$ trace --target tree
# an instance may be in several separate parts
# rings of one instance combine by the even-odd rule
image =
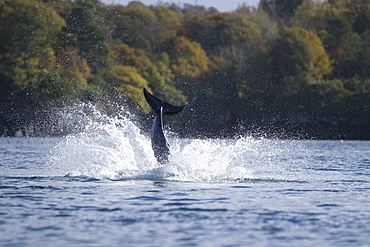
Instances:
[[[131,47],[141,49],[147,52],[151,52],[151,45],[150,41],[147,36],[149,32],[149,23],[153,22],[155,15],[151,10],[142,4],[138,4],[130,3],[127,7],[121,6],[113,6],[106,11],[104,16],[106,25],[105,29],[106,31],[106,36],[110,37],[112,45],[119,45],[124,43]]]
[[[287,94],[293,94],[297,92],[302,85],[311,83],[319,79],[328,74],[332,71],[331,62],[323,46],[321,41],[315,33],[299,28],[292,28],[284,27],[281,32],[279,38],[273,43],[270,54],[274,86],[276,91]]]
[[[163,46],[167,41],[176,37],[181,25],[179,14],[176,13],[165,7],[147,7],[137,2],[132,2],[126,7],[116,6],[108,10],[105,18],[107,21],[107,35],[112,37],[115,45],[122,43],[124,43],[134,48],[139,48],[151,53],[159,52],[163,51]]]
[[[111,57],[112,57],[115,64],[125,65],[135,67],[139,72],[143,73],[153,67],[153,64],[151,60],[145,53],[142,49],[132,48],[125,44],[120,45],[112,48],[112,52]]]
[[[179,15],[165,7],[153,7],[152,10],[155,14],[155,18],[149,23],[148,28],[149,26],[148,33],[148,38],[151,42],[152,46],[152,51],[156,52],[160,52],[164,50],[163,47],[166,42],[175,38],[181,26]]]
[[[208,71],[208,58],[205,52],[198,43],[191,41],[186,38],[182,36],[183,37],[178,37],[174,39],[171,43],[173,44],[169,46],[169,52],[171,59],[171,67],[174,73],[182,77],[198,77]]]
[[[186,97],[183,92],[176,87],[175,76],[173,72],[170,67],[170,59],[167,53],[163,52],[155,62],[154,65],[146,75],[147,80],[150,82],[149,86],[158,97],[174,104],[180,105],[186,103]]]
[[[87,63],[92,70],[92,73],[97,73],[98,69],[105,67],[107,64],[108,53],[108,49],[107,45],[105,41],[105,37],[101,31],[98,27],[94,22],[93,13],[93,5],[88,2],[82,1],[77,1],[76,6],[72,10],[66,21],[67,26],[64,30],[64,34],[61,37],[64,42],[64,47],[73,46],[79,48],[79,54],[82,59],[86,59]]]
[[[294,13],[298,6],[300,6],[304,0],[261,0],[259,6],[259,8],[263,9],[270,17],[278,23],[282,25],[284,25],[282,24],[288,25],[291,23],[291,19],[294,15]]]
[[[128,100],[128,104],[138,109],[138,106],[143,110],[147,112],[149,111],[149,107],[146,102],[142,95],[142,91],[143,87],[148,88],[148,81],[139,73],[135,67],[129,66],[119,65],[111,66],[105,77],[112,86],[119,92],[125,95]]]
[[[8,0],[0,2],[0,9],[2,10],[0,31],[1,35],[0,50],[1,51],[0,62],[1,94],[9,93],[24,94],[31,96],[34,101],[43,100],[39,97],[48,97],[53,98],[58,91],[56,84],[57,72],[58,74],[56,59],[53,46],[61,29],[65,22],[54,10],[35,0]],[[9,95],[2,95],[1,100],[7,99]],[[22,101],[26,99],[18,98]]]

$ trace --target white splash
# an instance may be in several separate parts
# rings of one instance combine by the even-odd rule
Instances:
[[[250,138],[228,139],[183,139],[173,138],[169,139],[171,150],[169,161],[166,165],[159,165],[156,160],[152,151],[150,138],[143,134],[139,128],[127,117],[121,117],[111,118],[101,114],[94,108],[94,116],[81,133],[65,137],[53,150],[50,160],[52,166],[64,175],[90,177],[101,179],[121,180],[134,179],[189,181],[240,181],[257,178],[256,174],[261,173],[259,166],[263,165],[263,173],[270,170],[276,175],[276,167],[270,159],[274,154],[261,153],[260,149],[265,150],[263,147],[267,142]]]
[[[54,148],[51,157],[51,161],[52,165],[70,176],[83,176],[99,178],[116,179],[123,174],[127,174],[136,173],[146,169],[152,169],[157,167],[156,161],[150,146],[150,141],[147,137],[140,133],[140,129],[131,121],[126,117],[122,117],[110,118],[100,114],[96,109],[94,116],[81,133],[68,136]]]

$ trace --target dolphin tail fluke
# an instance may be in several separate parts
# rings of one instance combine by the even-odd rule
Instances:
[[[175,106],[161,100],[149,93],[145,87],[143,90],[146,100],[151,107],[157,114],[160,113],[160,109],[162,108],[162,114],[167,115],[174,115],[180,112],[184,109],[185,105],[179,106]]]

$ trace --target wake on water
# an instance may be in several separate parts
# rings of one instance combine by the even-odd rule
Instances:
[[[258,165],[264,164],[264,171],[269,170],[277,175],[276,166],[269,162],[269,155],[263,155],[255,148],[264,144],[259,140],[246,137],[235,139],[188,139],[170,138],[171,152],[168,163],[164,165],[158,164],[153,152],[150,138],[139,129],[129,117],[109,117],[102,114],[92,106],[90,106],[93,113],[85,127],[80,133],[66,136],[52,151],[50,158],[51,166],[58,170],[58,172],[68,176],[85,177],[115,180],[138,180],[145,179],[149,180],[192,181],[242,181],[248,179],[260,178],[255,176],[259,171]]]

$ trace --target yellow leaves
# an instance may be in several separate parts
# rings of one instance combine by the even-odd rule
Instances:
[[[333,68],[331,65],[331,62],[329,57],[325,50],[321,41],[317,35],[317,34],[303,29],[299,29],[301,34],[303,38],[306,42],[308,46],[310,56],[312,57],[312,65],[315,79],[319,79],[323,77],[323,76],[332,72]]]
[[[35,23],[39,24],[36,28],[42,28],[45,32],[46,35],[53,35],[59,32],[62,26],[65,26],[65,22],[63,18],[58,15],[54,9],[47,6],[40,1],[32,0],[5,0],[0,3],[1,9],[1,18],[8,16],[17,21],[17,18],[21,17],[25,18],[25,15],[29,15],[28,18],[32,18],[35,22],[30,24],[29,28],[34,28]]]
[[[8,82],[14,84],[14,91],[35,90],[40,86],[40,78],[44,78],[48,73],[56,68],[56,59],[53,47],[58,34],[65,23],[64,19],[58,15],[54,9],[45,5],[43,2],[35,0],[6,0],[0,2],[0,18],[1,28],[0,26],[1,40],[0,49],[2,52],[1,61],[2,65],[0,73],[6,76]]]
[[[117,65],[112,67],[111,72],[111,76],[115,78],[115,82],[118,86],[118,88],[121,87],[121,84],[129,84],[136,87],[142,87],[140,88],[147,86],[148,82],[142,77],[134,67],[130,66],[127,66]]]
[[[108,76],[111,82],[118,91],[126,95],[132,103],[136,103],[140,105],[141,108],[145,111],[149,111],[149,108],[146,103],[142,95],[142,87],[148,87],[148,81],[143,77],[141,75],[135,68],[131,66],[116,65],[111,67],[111,70]]]
[[[209,61],[206,53],[201,47],[199,43],[191,41],[184,37],[177,37],[174,41],[173,49],[171,49],[170,54],[172,58],[172,64],[171,68],[172,68],[174,72],[182,76],[197,77],[204,73],[208,71],[208,63]]]
[[[117,46],[112,49],[112,51],[111,55],[115,62],[122,65],[126,65],[135,67],[137,70],[141,71],[145,71],[153,67],[153,63],[145,53],[144,51],[140,49],[132,48],[125,44],[120,44],[122,45]]]
[[[332,71],[331,62],[319,38],[316,33],[299,28],[291,27],[293,28],[284,27],[281,32],[279,37],[275,43],[271,54],[277,74],[276,73],[277,78],[283,79],[287,84],[296,81],[309,83],[321,78]]]
[[[157,17],[157,22],[158,26],[162,26],[162,27],[170,29],[170,30],[175,32],[176,33],[172,33],[172,36],[175,37],[177,33],[176,32],[175,30],[178,30],[181,25],[180,19],[178,14],[172,11],[168,8],[164,7],[155,7],[151,10],[153,10]]]
[[[227,34],[231,37],[231,40],[238,41],[243,41],[258,42],[261,40],[262,36],[260,30],[258,30],[256,23],[251,21],[250,19],[251,18],[246,15],[240,14],[236,14],[236,13],[230,16],[229,26],[231,27],[224,31]]]
[[[155,14],[147,7],[139,2],[130,2],[127,7],[122,7],[122,10],[125,11],[125,14],[130,15],[131,18],[139,19],[145,23],[147,24],[152,20],[155,18]]]
[[[32,57],[34,58],[29,58],[25,64],[27,64],[27,67],[37,67],[35,66],[39,65],[39,60],[41,60],[37,57]]]
[[[214,71],[222,71],[229,67],[231,64],[231,62],[222,57],[215,57],[212,62],[211,65],[211,70]]]

